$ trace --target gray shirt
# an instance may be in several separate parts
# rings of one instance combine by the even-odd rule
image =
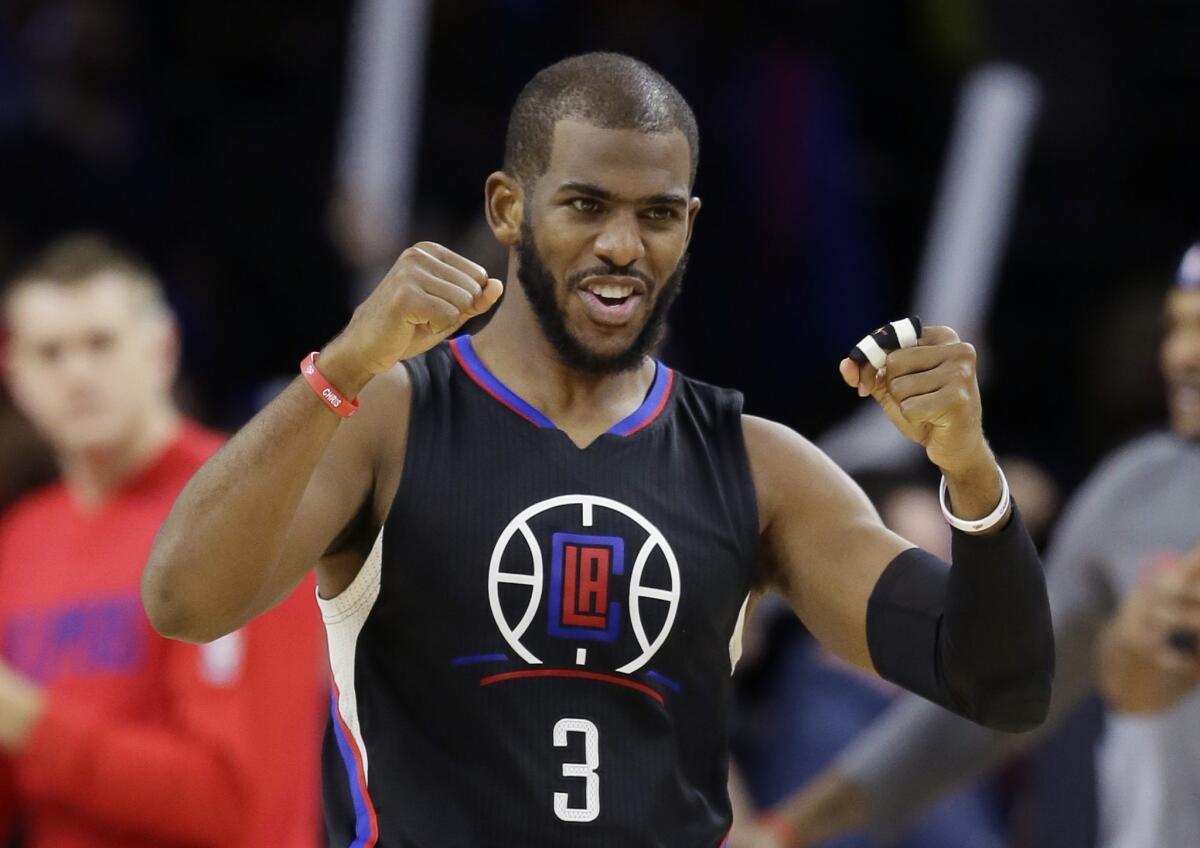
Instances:
[[[1094,689],[1099,632],[1126,595],[1155,568],[1168,567],[1200,542],[1200,444],[1165,433],[1138,439],[1101,465],[1064,511],[1046,560],[1057,650],[1057,669],[1049,721],[1038,732],[1010,735],[981,728],[913,695],[904,697],[841,756],[836,766],[863,789],[869,800],[872,833],[885,838],[897,834],[926,805],[1016,751],[1026,747]],[[1151,716],[1111,715],[1097,757],[1100,810],[1099,844],[1105,848],[1196,848],[1200,843],[1200,691],[1194,691],[1169,711]]]

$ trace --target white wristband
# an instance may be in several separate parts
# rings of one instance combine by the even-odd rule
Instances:
[[[948,487],[945,477],[942,477],[939,489],[939,499],[943,515],[947,522],[954,528],[969,533],[980,533],[992,528],[1002,520],[1008,512],[1011,500],[1010,489],[1003,471],[997,466],[997,471],[1000,477],[1002,485],[1002,493],[998,506],[988,515],[979,519],[965,520],[957,517],[951,513],[947,501]]]

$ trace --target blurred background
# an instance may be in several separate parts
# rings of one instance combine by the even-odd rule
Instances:
[[[703,146],[696,191],[705,201],[664,359],[693,376],[743,390],[748,411],[787,422],[854,466],[854,444],[836,441],[860,401],[839,380],[836,363],[865,331],[920,307],[927,322],[974,326],[985,374],[986,427],[997,453],[1027,460],[1047,494],[1046,519],[1104,453],[1164,418],[1156,355],[1162,296],[1183,247],[1199,233],[1200,4],[1190,0],[908,0],[886,3],[845,0],[707,4],[645,0],[413,0],[169,3],[128,0],[5,0],[0,5],[0,279],[55,236],[82,229],[104,232],[145,256],[162,276],[184,333],[183,403],[201,421],[229,431],[243,423],[295,369],[295,361],[339,331],[359,298],[405,244],[437,240],[498,272],[503,261],[481,218],[482,181],[500,162],[506,113],[519,89],[537,69],[563,56],[594,49],[626,51],[661,70],[694,105]],[[1087,734],[1054,762],[1085,771],[1041,773],[1036,762],[1004,774],[989,797],[1000,833],[1025,845],[1088,845]],[[11,498],[54,471],[21,423],[5,409],[0,454],[3,498]],[[748,710],[760,709],[779,626],[768,623],[741,683]],[[754,778],[753,740],[742,739],[753,790],[765,804],[771,778]],[[854,469],[865,474],[901,463],[885,451]],[[1036,787],[1058,787],[1065,773],[1077,782],[1065,801]],[[970,269],[963,282],[934,278],[946,266]],[[1082,811],[1060,834],[1064,802]]]

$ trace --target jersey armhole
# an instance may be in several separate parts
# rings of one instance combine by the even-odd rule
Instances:
[[[382,560],[383,529],[377,536],[370,552],[356,576],[344,590],[332,598],[322,598],[318,587],[315,591],[316,600],[324,622],[329,626],[361,614],[370,609],[374,604],[379,594],[381,582]]]

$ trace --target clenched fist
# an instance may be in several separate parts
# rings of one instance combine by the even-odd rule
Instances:
[[[370,296],[358,306],[346,328],[322,354],[321,365],[328,378],[345,393],[352,395],[372,377],[390,369],[398,362],[425,352],[456,331],[470,319],[486,312],[494,306],[502,294],[503,286],[500,280],[489,276],[483,267],[436,243],[420,242],[405,250]]]
[[[878,371],[868,363],[860,365],[845,357],[840,363],[839,370],[846,384],[858,389],[860,396],[872,395],[902,435],[924,447],[930,460],[945,471],[975,468],[984,454],[990,457],[983,434],[980,394],[976,377],[976,354],[973,346],[961,341],[955,331],[946,326],[926,326],[915,347],[893,350],[887,354],[886,365]]]

